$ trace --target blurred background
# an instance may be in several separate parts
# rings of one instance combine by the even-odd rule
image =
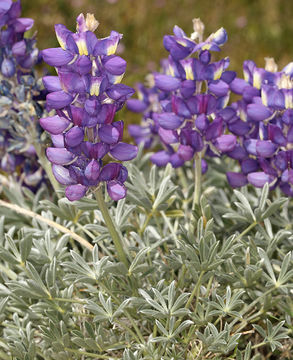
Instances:
[[[54,23],[63,23],[71,30],[75,31],[75,20],[77,15],[82,12],[94,13],[100,24],[96,32],[99,38],[107,36],[112,29],[124,34],[119,50],[120,54],[128,63],[126,74],[123,82],[133,87],[137,81],[143,81],[147,73],[159,69],[160,59],[168,55],[162,45],[163,34],[171,34],[174,24],[178,25],[189,35],[192,31],[192,19],[199,16],[205,24],[206,28],[205,32],[206,36],[223,26],[228,32],[228,41],[223,47],[220,57],[229,56],[231,62],[230,69],[238,71],[242,76],[242,64],[245,59],[254,60],[258,66],[264,66],[264,57],[274,57],[280,68],[284,67],[288,62],[293,61],[293,0],[287,0],[126,0],[22,0],[24,17],[32,17],[35,21],[35,28],[38,32],[38,45],[39,49],[59,46],[56,40],[54,29]]]

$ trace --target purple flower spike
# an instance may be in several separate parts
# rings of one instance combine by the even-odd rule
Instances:
[[[79,184],[75,184],[77,185],[71,185],[66,188],[65,193],[66,197],[71,201],[74,201],[79,200],[86,194],[87,188],[86,186]]]
[[[231,151],[235,148],[237,139],[236,136],[232,135],[223,135],[219,137],[218,137],[215,142],[215,145],[218,150],[222,152],[227,152]]]
[[[151,161],[160,167],[170,163],[175,168],[183,165],[185,161],[191,160],[195,152],[203,152],[207,156],[214,154],[211,149],[218,138],[226,131],[227,124],[231,123],[237,119],[237,112],[232,106],[226,114],[224,111],[229,100],[230,86],[237,74],[230,71],[225,71],[229,64],[229,59],[225,58],[212,63],[211,51],[219,51],[221,46],[227,39],[226,31],[222,28],[209,36],[206,40],[202,40],[204,24],[197,18],[194,29],[190,38],[178,27],[174,27],[174,35],[168,35],[164,37],[163,43],[169,54],[168,58],[161,61],[161,73],[156,72],[147,77],[148,87],[139,84],[139,100],[129,100],[129,109],[135,112],[143,112],[143,122],[140,127],[130,128],[130,133],[137,143],[143,143],[145,148],[161,143],[168,150],[159,151],[151,156]],[[236,138],[233,134],[219,139],[218,146],[225,152],[231,151],[236,145]],[[244,130],[247,132],[252,129],[250,125]],[[248,84],[243,80],[244,88]],[[244,156],[248,155],[243,148]]]
[[[272,176],[269,175],[263,172],[254,172],[247,175],[247,180],[248,178],[249,183],[256,187],[261,188],[266,184],[264,183],[271,183],[273,180]]]
[[[247,184],[247,180],[246,176],[241,173],[229,172],[227,172],[227,179],[231,187],[235,188],[244,186]]]
[[[64,185],[69,185],[66,189],[65,194],[70,201],[81,199],[89,188],[95,188],[106,181],[109,193],[113,200],[118,200],[126,196],[126,189],[123,184],[127,178],[127,169],[119,163],[111,163],[103,166],[103,158],[108,154],[120,161],[132,160],[137,154],[138,150],[136,146],[122,142],[124,121],[114,121],[115,113],[121,109],[126,101],[134,92],[132,88],[120,83],[126,68],[126,61],[120,57],[114,54],[122,35],[112,30],[109,37],[98,40],[94,33],[98,23],[91,14],[84,15],[80,14],[77,19],[77,32],[73,33],[61,24],[56,25],[55,30],[61,48],[47,49],[43,51],[43,58],[48,64],[56,67],[58,76],[46,76],[43,80],[44,85],[49,93],[46,98],[48,110],[56,109],[57,115],[39,120],[41,126],[51,134],[52,141],[54,146],[47,149],[47,158],[54,164],[53,172],[57,180]],[[146,108],[147,104],[137,101],[133,102],[133,106]]]
[[[124,198],[126,195],[126,187],[122,184],[114,180],[113,181],[109,181],[107,184],[107,190],[112,200],[117,201]]]
[[[290,77],[291,78],[292,63],[290,64],[281,71],[277,71],[277,66],[273,59],[266,59],[266,64],[265,69],[258,68],[254,62],[250,61],[245,61],[243,66],[245,79],[234,79],[230,84],[230,89],[243,97],[230,106],[237,112],[232,118],[228,120],[228,128],[231,132],[239,137],[239,144],[243,144],[244,148],[247,152],[245,155],[237,158],[240,162],[242,172],[247,175],[248,182],[257,187],[263,187],[267,181],[272,189],[278,186],[283,190],[285,194],[292,196],[291,189],[290,180],[284,176],[284,172],[292,170],[293,161],[292,152],[290,144],[291,140],[293,141],[293,131],[291,131],[293,124],[293,94]]]

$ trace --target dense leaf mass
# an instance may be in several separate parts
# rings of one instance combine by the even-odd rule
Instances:
[[[2,201],[0,260],[1,332],[0,352],[3,359],[10,358],[10,353],[16,359],[88,359],[92,358],[123,359],[263,359],[268,357],[286,358],[292,349],[292,276],[292,204],[277,192],[268,198],[268,185],[262,189],[246,188],[239,192],[226,187],[224,177],[219,179],[218,171],[210,170],[210,175],[204,179],[202,201],[193,213],[190,209],[192,194],[192,171],[188,167],[185,172],[187,186],[183,186],[169,166],[164,170],[149,166],[148,155],[129,163],[128,197],[111,208],[111,214],[123,237],[123,243],[130,265],[128,269],[118,260],[107,230],[94,200],[85,199],[72,203],[65,198],[49,201],[47,191],[44,187],[35,195],[28,190],[22,191],[16,183],[2,189],[10,203]]]

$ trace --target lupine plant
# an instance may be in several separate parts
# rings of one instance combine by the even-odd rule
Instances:
[[[144,112],[144,123],[140,125],[129,125],[129,132],[135,139],[137,143],[144,143],[147,148],[153,143],[155,144],[154,137],[158,138],[164,149],[151,155],[151,161],[158,166],[164,166],[170,162],[174,168],[179,168],[187,161],[195,159],[196,183],[194,203],[198,205],[200,188],[200,177],[207,169],[207,163],[201,158],[205,155],[215,156],[220,153],[226,153],[234,149],[236,142],[236,136],[229,134],[225,134],[225,123],[223,117],[226,112],[225,108],[229,99],[230,90],[229,85],[237,73],[230,71],[225,71],[229,64],[229,58],[222,59],[216,62],[211,62],[211,51],[219,51],[221,46],[227,41],[226,31],[222,28],[203,41],[204,25],[199,19],[193,19],[194,31],[189,38],[177,25],[173,30],[175,35],[165,35],[163,43],[170,56],[162,61],[162,72],[149,75],[148,80],[154,85],[149,89],[139,85],[139,93],[140,99],[129,99],[128,108],[134,112]]]
[[[113,30],[108,37],[100,39],[94,34],[99,24],[93,14],[77,16],[77,32],[72,32],[60,23],[54,28],[61,47],[41,50],[43,61],[56,68],[57,75],[48,74],[40,80],[34,80],[30,89],[23,87],[31,105],[39,108],[39,125],[34,115],[28,116],[27,133],[10,121],[5,124],[4,156],[11,151],[7,141],[26,149],[24,138],[32,142],[40,174],[45,180],[37,187],[26,187],[21,180],[23,168],[17,165],[14,170],[2,168],[0,192],[0,358],[4,360],[74,360],[105,359],[138,360],[226,359],[235,360],[292,359],[293,277],[292,183],[291,64],[278,73],[274,61],[267,60],[266,69],[259,69],[251,60],[244,63],[245,79],[238,78],[233,71],[227,70],[228,58],[212,62],[210,52],[218,49],[228,38],[223,28],[203,40],[203,22],[194,19],[194,33],[189,37],[176,25],[173,36],[166,35],[163,42],[170,56],[162,62],[162,71],[147,77],[148,85],[138,85],[139,99],[129,99],[135,90],[121,83],[127,61],[114,54],[123,35]],[[33,63],[27,68],[9,44],[2,47],[3,86],[13,81],[21,87],[23,75],[33,77]],[[7,32],[32,25],[31,21],[20,19],[20,2],[0,1],[1,42]],[[143,114],[143,124],[128,127],[140,148],[122,141],[124,122],[115,118],[126,101],[130,109]],[[6,103],[7,114],[13,111],[14,120],[21,123],[24,109],[29,105],[21,98],[13,97],[13,103]],[[21,31],[13,40],[31,44]],[[230,91],[241,97],[229,103]],[[1,104],[12,97],[1,93]],[[36,54],[25,47],[25,56]],[[201,176],[206,170],[206,161],[209,165],[208,174]],[[144,152],[143,146],[156,153]]]

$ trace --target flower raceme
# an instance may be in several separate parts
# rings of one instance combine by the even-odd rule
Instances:
[[[141,125],[129,125],[129,131],[137,143],[143,143],[146,148],[160,145],[164,148],[151,156],[152,162],[159,166],[165,166],[169,161],[175,168],[183,165],[185,161],[193,159],[195,153],[200,153],[206,156],[227,156],[240,162],[241,173],[227,172],[228,183],[233,187],[240,187],[249,183],[256,187],[262,187],[268,182],[272,188],[279,186],[287,196],[293,196],[293,63],[289,63],[282,71],[277,71],[277,66],[273,59],[267,58],[266,69],[258,68],[253,61],[244,61],[244,79],[238,78],[234,72],[225,70],[229,63],[228,58],[212,63],[210,51],[218,51],[220,46],[228,39],[224,29],[219,30],[202,42],[203,24],[196,18],[194,24],[194,33],[188,38],[180,28],[174,26],[174,35],[164,37],[164,45],[170,56],[162,62],[162,71],[148,76],[148,86],[138,84],[138,99],[127,100],[127,106],[131,111],[144,114]],[[240,100],[228,105],[230,91],[241,96]]]
[[[238,137],[238,145],[229,155],[240,162],[241,173],[227,173],[228,181],[234,187],[242,186],[249,183],[256,187],[263,187],[267,181],[272,188],[279,186],[287,196],[293,196],[293,84],[292,80],[293,70],[293,63],[290,63],[279,72],[273,59],[267,57],[265,69],[257,67],[253,61],[245,61],[243,66],[244,72],[244,79],[236,78],[230,84],[230,89],[235,93],[242,96],[238,102],[234,103],[228,108],[230,113],[227,123],[230,132]]]
[[[169,58],[162,61],[162,71],[149,76],[149,88],[139,84],[138,93],[139,99],[129,99],[127,105],[130,110],[143,113],[143,120],[141,125],[129,125],[129,131],[137,143],[143,142],[146,148],[160,143],[164,149],[152,155],[151,161],[159,166],[164,166],[170,162],[174,168],[182,166],[184,162],[193,159],[195,153],[205,153],[213,156],[233,150],[236,144],[236,137],[232,135],[225,135],[225,108],[228,101],[230,92],[229,85],[234,79],[236,75],[233,71],[225,71],[229,64],[229,59],[225,58],[215,62],[211,62],[211,51],[219,51],[221,46],[227,41],[226,31],[222,28],[215,33],[210,35],[204,42],[202,38],[204,25],[199,19],[194,19],[194,31],[189,38],[178,26],[174,26],[174,35],[168,35],[164,37],[164,46],[169,53]]]
[[[43,174],[37,160],[35,149],[33,145],[32,137],[28,129],[35,126],[34,119],[41,115],[42,110],[41,106],[37,104],[36,99],[40,94],[40,87],[34,75],[34,66],[37,62],[39,57],[39,52],[36,46],[36,42],[34,37],[28,37],[25,33],[32,28],[34,21],[28,18],[21,18],[21,1],[3,0],[0,3],[0,91],[1,101],[0,110],[1,116],[0,139],[0,169],[6,173],[12,174],[21,173],[20,179],[27,186],[34,188],[43,179]],[[38,132],[36,128],[34,132]]]
[[[133,159],[137,153],[137,147],[133,145],[122,142],[124,121],[113,121],[116,112],[120,110],[126,101],[135,91],[131,88],[121,83],[126,67],[126,61],[115,54],[116,49],[122,35],[113,30],[108,38],[97,39],[94,32],[99,24],[92,14],[87,14],[86,19],[82,13],[77,18],[77,30],[74,34],[61,24],[55,26],[56,35],[61,47],[43,50],[42,55],[45,62],[56,68],[58,76],[44,76],[43,81],[44,85],[48,92],[46,102],[48,111],[55,109],[55,115],[40,119],[41,126],[50,133],[53,145],[47,149],[47,157],[53,165],[52,170],[58,182],[66,186],[65,194],[69,200],[77,200],[83,197],[89,188],[96,187],[103,182],[107,182],[107,189],[110,196],[114,201],[126,197],[126,189],[124,183],[127,177],[127,170],[120,162],[113,162],[103,165],[103,159],[107,154],[116,160],[121,162]]]

